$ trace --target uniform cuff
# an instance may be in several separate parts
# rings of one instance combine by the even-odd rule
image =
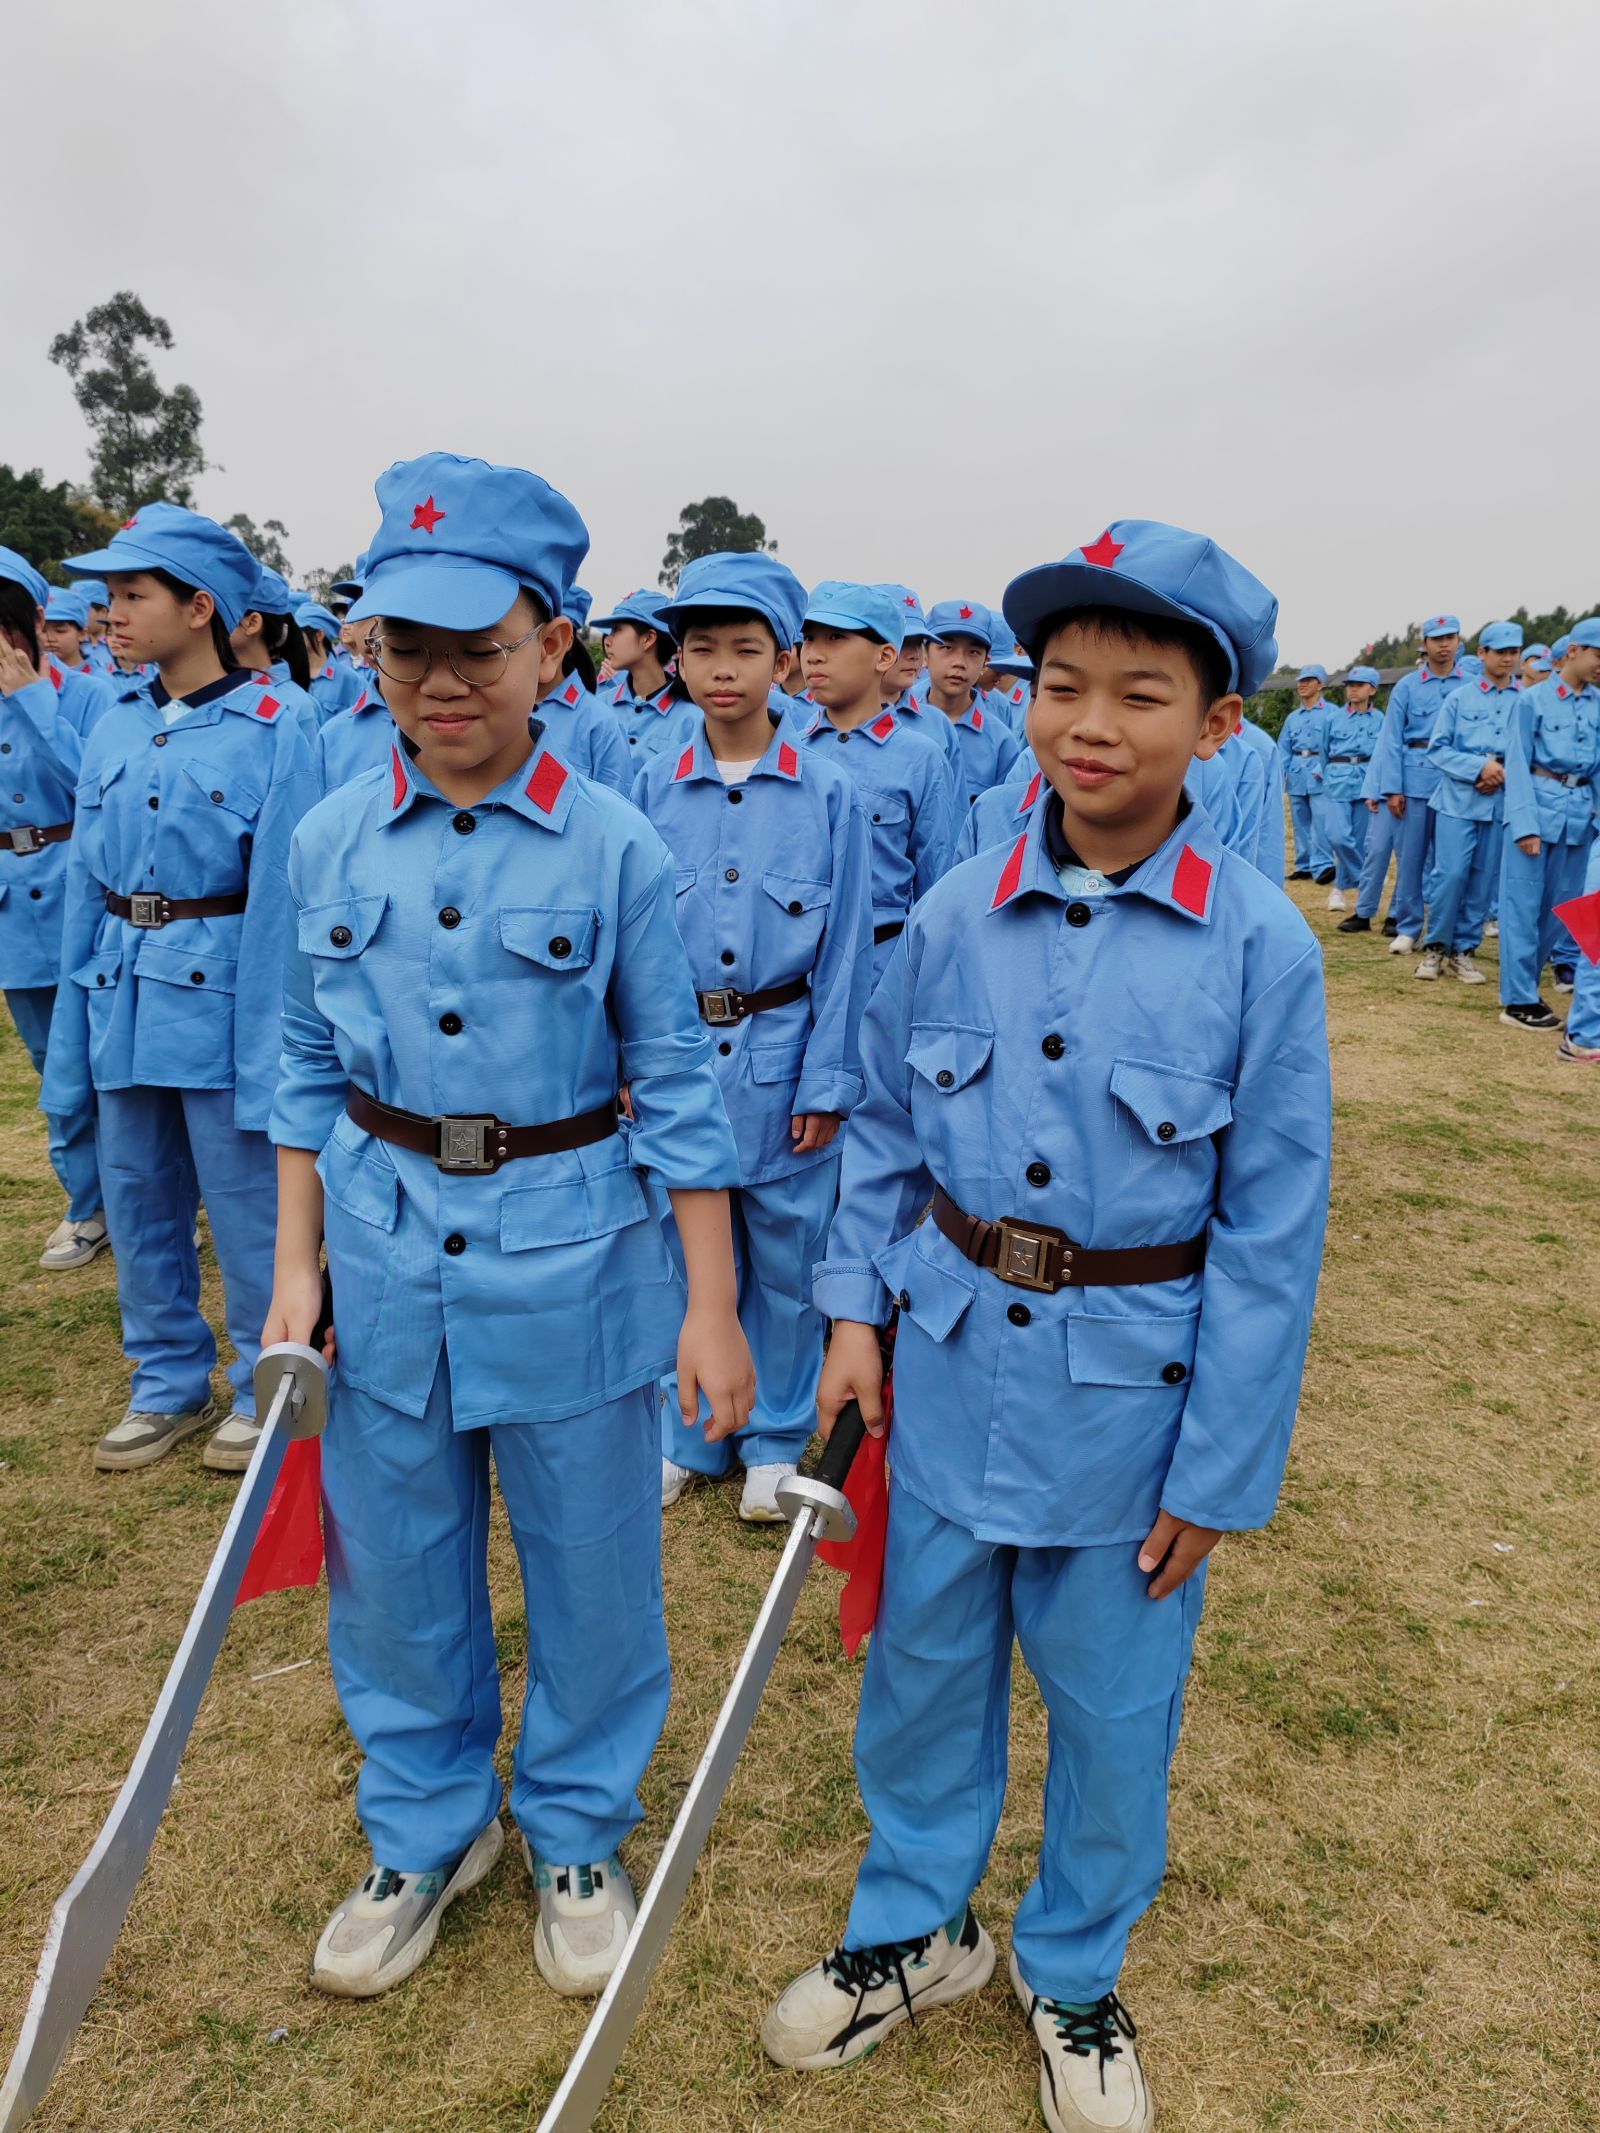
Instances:
[[[844,1320],[881,1326],[887,1323],[890,1313],[890,1295],[877,1271],[870,1263],[824,1262],[815,1267],[813,1281],[813,1301],[818,1311],[829,1320]]]
[[[832,1113],[846,1117],[861,1097],[863,1085],[861,1076],[841,1073],[802,1074],[794,1101],[796,1113]]]

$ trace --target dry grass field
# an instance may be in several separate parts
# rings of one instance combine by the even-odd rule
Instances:
[[[1497,1023],[1492,990],[1415,983],[1378,940],[1332,936],[1320,891],[1306,900],[1328,947],[1339,1123],[1333,1221],[1301,1422],[1281,1511],[1270,1531],[1225,1542],[1216,1558],[1173,1795],[1171,1875],[1124,1975],[1166,2133],[1444,2128],[1450,2133],[1570,2133],[1600,2126],[1600,1574],[1595,1378],[1600,1345],[1600,1075]],[[112,1969],[37,2124],[92,2133],[504,2133],[533,2126],[582,2028],[586,2010],[551,1998],[532,1965],[528,1879],[510,1848],[490,1882],[452,1911],[425,1971],[384,2002],[334,2005],[307,1988],[306,1961],[323,1916],[364,1865],[351,1803],[356,1761],[328,1677],[320,1594],[263,1600],[237,1618]],[[52,1900],[78,1865],[124,1773],[225,1513],[229,1484],[201,1471],[198,1441],[144,1475],[95,1476],[88,1449],[125,1400],[111,1265],[49,1277],[33,1261],[58,1211],[24,1055],[8,1035],[0,1054],[0,2057],[9,2052]],[[1035,2124],[1034,2060],[1002,1970],[986,1993],[834,2077],[783,2074],[760,2054],[755,2027],[772,1993],[837,1936],[864,1830],[849,1765],[858,1672],[837,1649],[834,1575],[817,1569],[602,2125],[606,2133],[958,2133]],[[670,1516],[666,1576],[677,1693],[630,1861],[642,1886],[776,1559],[776,1539],[740,1530],[726,1489],[692,1496]],[[977,1906],[1002,1940],[1037,1845],[1042,1713],[1019,1684],[1010,1808]],[[518,1699],[526,1633],[504,1522],[493,1547],[506,1702]]]

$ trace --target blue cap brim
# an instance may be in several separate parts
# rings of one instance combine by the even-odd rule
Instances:
[[[834,608],[813,608],[807,610],[802,619],[802,628],[807,624],[816,624],[870,637],[882,642],[894,643],[893,639],[885,637],[874,625],[857,614]]]
[[[1031,677],[1034,671],[1032,661],[1024,656],[1018,654],[991,657],[990,664],[996,672],[1004,673],[1019,678]]]
[[[1085,606],[1109,606],[1198,626],[1212,636],[1227,656],[1230,688],[1243,689],[1235,646],[1207,617],[1146,586],[1124,571],[1064,560],[1024,572],[1006,590],[1003,611],[1018,640],[1037,654],[1037,633],[1051,617]],[[1268,672],[1277,649],[1270,641],[1266,647]]]
[[[140,547],[137,543],[122,541],[118,545],[86,555],[63,560],[61,567],[71,577],[105,577],[115,574],[131,574],[143,571],[164,571],[209,593],[224,624],[230,630],[237,628],[250,607],[247,601],[219,595],[211,585],[202,586],[191,570],[176,564],[169,555]]]
[[[376,565],[344,620],[349,621],[386,616],[430,626],[466,631],[483,630],[501,621],[525,587],[512,574],[470,558],[441,555],[427,558],[401,556]]]
[[[693,596],[681,602],[673,601],[662,610],[661,627],[677,642],[681,642],[683,631],[681,625],[697,612],[749,613],[759,616],[771,630],[780,648],[788,649],[792,641],[789,635],[789,617],[776,615],[769,606],[751,597],[749,593],[717,592],[713,589],[702,597]]]
[[[352,580],[334,582],[330,587],[330,595],[355,600],[361,596],[363,589],[362,581]]]

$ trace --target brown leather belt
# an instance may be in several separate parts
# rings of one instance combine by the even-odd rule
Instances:
[[[795,1002],[805,997],[810,988],[809,978],[801,976],[784,984],[748,993],[730,987],[696,994],[701,1019],[713,1027],[731,1027],[755,1014]]]
[[[1342,764],[1365,763],[1370,758],[1351,755],[1334,755],[1328,757],[1327,761],[1331,764]]]
[[[1160,1283],[1177,1279],[1202,1269],[1207,1249],[1204,1233],[1181,1243],[1121,1249],[1089,1249],[1078,1245],[1057,1227],[1006,1219],[994,1224],[966,1213],[936,1187],[931,1210],[935,1226],[972,1262],[1013,1286],[1053,1294],[1064,1287]]]
[[[442,1172],[466,1174],[492,1174],[503,1162],[596,1144],[619,1131],[615,1100],[573,1117],[532,1126],[509,1126],[493,1115],[422,1115],[381,1103],[353,1084],[347,1089],[346,1112],[357,1126],[381,1139],[431,1158]]]
[[[1535,764],[1531,766],[1533,774],[1562,784],[1570,788],[1585,786],[1591,782],[1591,778],[1586,774],[1576,773],[1563,773],[1547,767]]]
[[[105,904],[111,913],[142,928],[157,929],[178,920],[241,914],[247,907],[247,892],[241,891],[230,895],[191,899],[170,899],[156,892],[124,896],[116,892],[106,892]]]
[[[67,841],[72,837],[73,824],[69,822],[49,826],[19,825],[0,831],[0,848],[19,855],[27,855],[43,847]]]
[[[904,931],[905,920],[875,925],[873,932],[873,944],[880,945],[900,935]]]

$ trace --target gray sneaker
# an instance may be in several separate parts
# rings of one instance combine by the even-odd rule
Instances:
[[[109,1246],[110,1241],[103,1218],[98,1214],[80,1221],[63,1220],[51,1234],[38,1261],[39,1266],[47,1270],[71,1270],[88,1263]]]
[[[333,1913],[318,1942],[311,1969],[312,1985],[333,1996],[361,1998],[379,1996],[411,1975],[430,1953],[444,1912],[456,1897],[476,1886],[489,1874],[503,1846],[503,1831],[497,1815],[455,1864],[422,1874],[403,1873],[375,1864],[358,1888]]]
[[[168,1414],[128,1407],[120,1421],[102,1437],[94,1449],[93,1464],[98,1471],[117,1471],[143,1467],[160,1460],[185,1439],[213,1425],[218,1420],[218,1403],[212,1398],[200,1409]]]
[[[541,1973],[552,1989],[565,1996],[586,1997],[601,1994],[619,1960],[638,1909],[630,1879],[615,1852],[606,1861],[552,1866],[533,1854],[524,1835],[523,1846],[538,1897],[539,1916],[535,1931],[535,1958]]]
[[[254,1416],[246,1416],[235,1411],[230,1413],[209,1441],[202,1455],[202,1466],[215,1471],[242,1473],[248,1469],[260,1434],[260,1421]]]

